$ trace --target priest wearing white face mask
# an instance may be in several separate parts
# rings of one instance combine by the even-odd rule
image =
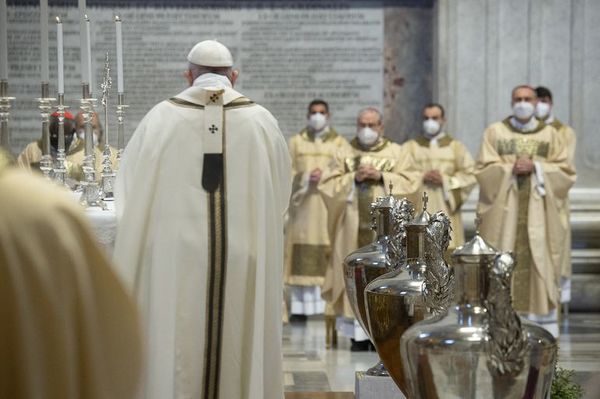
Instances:
[[[460,210],[476,183],[474,174],[475,162],[465,146],[444,131],[445,117],[444,108],[439,104],[432,103],[425,106],[423,110],[422,135],[416,139],[411,140],[404,144],[414,159],[416,168],[422,173],[422,179],[416,208],[420,210],[422,194],[426,190],[429,198],[428,208],[436,211],[440,210],[446,213],[451,219],[453,231],[449,251],[464,243],[464,233]]]
[[[535,118],[534,114],[537,98],[535,90],[529,86],[521,85],[512,90],[513,115],[500,122],[490,125],[485,131],[478,158],[476,176],[480,186],[480,194],[478,208],[482,218],[481,233],[493,245],[502,250],[515,252],[517,266],[513,275],[512,296],[515,309],[531,319],[541,323],[554,334],[558,336],[557,307],[560,301],[559,288],[565,240],[567,236],[567,225],[559,216],[569,189],[575,181],[575,172],[568,160],[568,150],[554,128]]]
[[[329,310],[338,317],[338,329],[354,340],[351,350],[365,350],[368,346],[367,336],[355,320],[345,292],[342,263],[345,257],[351,252],[372,242],[375,234],[371,228],[370,205],[377,197],[388,195],[390,184],[393,184],[393,194],[400,196],[415,195],[419,185],[419,174],[412,167],[414,161],[406,149],[384,137],[384,128],[381,113],[375,108],[366,108],[359,112],[357,120],[357,135],[351,142],[351,149],[337,154],[335,168],[323,176],[322,182],[319,187],[328,210],[328,223],[332,246],[332,253],[323,288],[323,298],[330,304]]]
[[[308,104],[307,126],[299,133],[291,137],[288,145],[292,162],[292,173],[293,183],[286,234],[285,273],[285,282],[288,286],[291,320],[304,320],[306,316],[324,313],[325,303],[321,298],[321,290],[330,253],[330,246],[327,228],[327,211],[317,188],[323,171],[330,167],[338,150],[349,148],[349,142],[329,125],[330,116],[329,107],[325,101],[317,99]]]
[[[538,98],[538,102],[536,108],[536,117],[555,128],[559,137],[567,148],[568,157],[567,161],[575,171],[575,166],[574,161],[576,145],[576,138],[574,130],[570,126],[565,124],[556,117],[553,112],[553,97],[551,92],[548,88],[540,86],[536,88],[536,93]],[[570,202],[568,196],[563,205],[561,212],[561,219],[567,222],[567,236],[564,242],[565,247],[563,256],[561,276],[562,276],[561,303],[569,303],[571,298],[570,281],[572,272],[571,255],[571,239],[570,216]]]
[[[143,399],[203,398],[212,399],[283,399],[282,343],[283,249],[284,215],[288,206],[291,189],[291,164],[286,143],[275,118],[267,110],[232,88],[238,77],[230,51],[218,41],[206,40],[195,45],[188,54],[188,68],[185,75],[190,86],[176,96],[158,104],[143,118],[125,149],[117,178],[115,194],[119,228],[115,249],[115,259],[126,282],[133,291],[143,315],[148,351],[148,366],[144,376]]]

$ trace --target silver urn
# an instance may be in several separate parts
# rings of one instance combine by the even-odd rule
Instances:
[[[371,204],[372,227],[376,232],[376,238],[374,242],[351,253],[344,260],[344,278],[346,293],[357,321],[370,337],[369,327],[366,321],[366,312],[364,294],[364,290],[371,281],[393,270],[405,257],[402,242],[405,236],[405,224],[413,217],[413,205],[404,198],[397,201],[391,194],[386,197],[380,197]],[[367,375],[382,376],[387,376],[388,372],[381,362],[367,370]]]
[[[385,367],[402,392],[407,393],[406,375],[400,356],[400,338],[410,326],[445,309],[453,278],[443,257],[450,240],[450,221],[441,211],[431,216],[426,210],[427,198],[425,194],[423,202],[424,208],[413,220],[406,225],[406,259],[397,269],[370,282],[365,289],[365,301],[370,336]]]
[[[490,245],[477,232],[474,238],[452,253],[455,277],[455,291],[453,303],[444,313],[416,324],[406,331],[401,340],[401,356],[408,378],[408,398],[472,398],[483,399],[487,398],[544,399],[548,397],[557,355],[556,339],[540,326],[520,318],[512,308],[510,287],[512,271],[515,264],[511,253],[500,253]]]

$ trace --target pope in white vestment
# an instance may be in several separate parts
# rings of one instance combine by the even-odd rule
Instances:
[[[283,222],[291,191],[291,164],[286,144],[275,119],[267,110],[231,88],[238,72],[231,70],[232,58],[226,47],[214,40],[197,43],[188,56],[190,87],[171,99],[158,104],[143,118],[125,150],[116,184],[117,211],[120,222],[114,256],[126,281],[134,292],[142,312],[149,351],[148,367],[142,399],[188,398],[209,399],[283,399],[281,340],[281,313],[283,253]]]

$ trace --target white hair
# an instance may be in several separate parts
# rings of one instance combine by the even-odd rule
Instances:
[[[358,114],[357,119],[358,121],[364,114],[369,113],[375,113],[378,115],[378,119],[380,124],[383,123],[383,116],[382,114],[377,108],[373,107],[368,107],[361,109]]]
[[[233,76],[233,67],[212,67],[199,65],[189,62],[188,63],[188,69],[192,75],[192,79],[195,80],[199,76],[208,73],[212,73],[221,75],[225,76],[231,80]]]

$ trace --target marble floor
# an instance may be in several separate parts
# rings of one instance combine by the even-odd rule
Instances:
[[[350,352],[348,339],[340,337],[337,349],[325,350],[325,330],[323,318],[311,318],[305,323],[292,323],[284,326],[283,348],[284,356],[284,374],[287,398],[304,398],[301,392],[354,392],[354,375],[356,371],[363,371],[375,364],[377,357],[375,352]],[[595,399],[600,398],[600,314],[571,314],[562,322],[559,343],[559,365],[564,368],[576,370],[575,377],[585,390],[585,398]],[[338,394],[330,397],[351,398],[350,394]]]

